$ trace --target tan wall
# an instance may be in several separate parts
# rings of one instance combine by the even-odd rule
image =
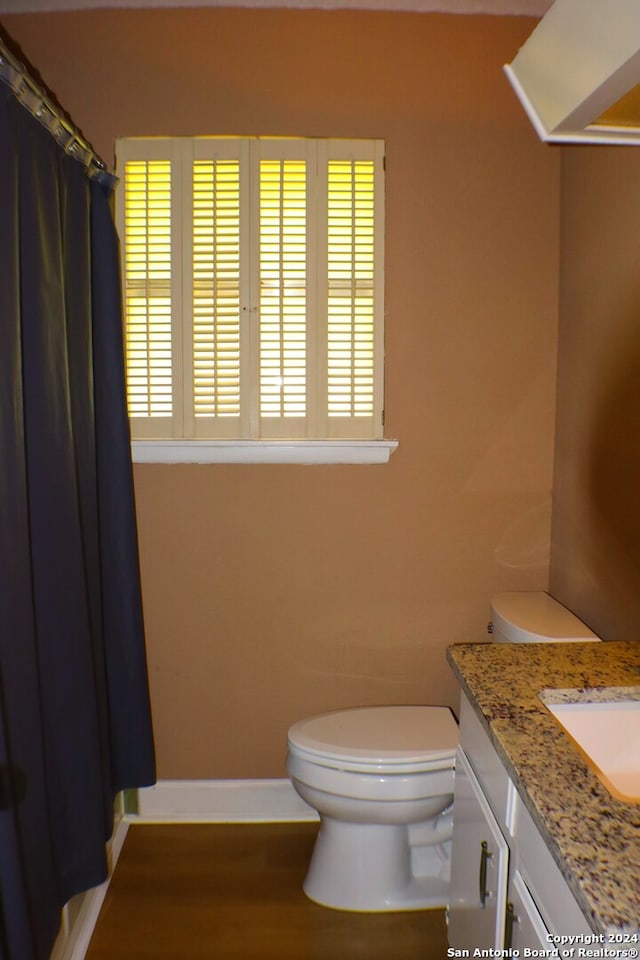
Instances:
[[[160,778],[283,776],[287,725],[304,715],[348,705],[388,702],[457,703],[457,691],[444,657],[447,643],[484,638],[490,597],[496,590],[546,588],[548,575],[558,291],[559,151],[540,145],[501,72],[534,26],[528,18],[366,13],[194,9],[7,16],[4,23],[102,154],[112,157],[114,137],[131,135],[260,134],[382,137],[387,143],[386,319],[386,432],[401,444],[386,466],[136,466],[135,473],[151,689]]]
[[[640,639],[640,244],[638,240],[640,217],[640,154],[637,149],[621,147],[584,147],[565,150],[562,197],[562,276],[557,433],[551,585],[554,594],[572,607],[605,639]]]

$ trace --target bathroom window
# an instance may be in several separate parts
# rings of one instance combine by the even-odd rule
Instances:
[[[116,148],[119,185],[116,210],[122,250],[128,407],[133,440],[180,441],[375,441],[383,438],[383,141],[259,138],[119,139]]]

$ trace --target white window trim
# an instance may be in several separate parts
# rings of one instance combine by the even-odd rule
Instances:
[[[303,464],[376,464],[387,463],[398,446],[398,440],[306,440],[296,439],[291,441],[269,440],[135,440],[131,443],[133,463],[163,463],[164,464],[186,463]]]

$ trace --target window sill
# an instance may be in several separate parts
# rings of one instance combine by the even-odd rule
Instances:
[[[314,464],[372,464],[387,463],[398,445],[398,440],[378,440],[147,440],[133,440],[131,444],[133,463],[189,463]]]

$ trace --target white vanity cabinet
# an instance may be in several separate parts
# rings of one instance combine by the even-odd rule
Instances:
[[[450,897],[448,916],[449,941],[451,946],[462,949],[503,947],[506,914],[509,847],[462,749],[457,748],[454,799],[454,839],[452,851]]]
[[[553,947],[552,936],[593,933],[508,775],[504,766],[468,700],[463,695],[461,704],[460,743],[456,757],[450,896],[448,912],[448,935],[451,948],[465,950],[486,949],[503,950],[546,949]]]

